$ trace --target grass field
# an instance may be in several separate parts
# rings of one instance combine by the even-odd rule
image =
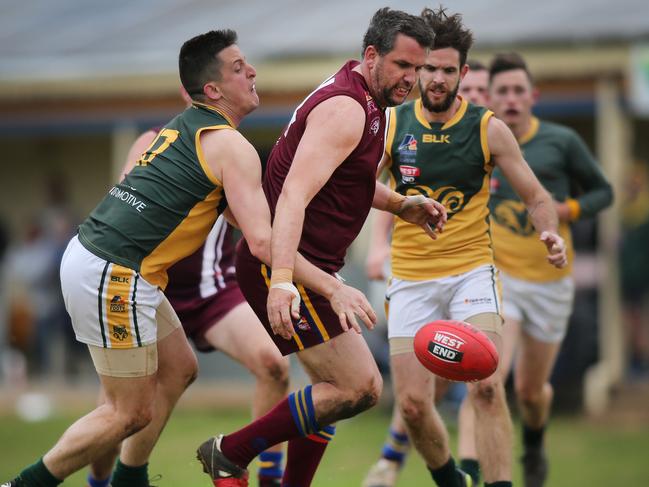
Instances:
[[[551,467],[549,487],[649,486],[649,425],[629,425],[625,427],[597,424],[574,418],[563,417],[553,420],[548,439]],[[230,431],[246,423],[248,417],[245,411],[231,409],[214,412],[182,409],[175,412],[152,457],[149,470],[151,475],[162,474],[162,479],[155,485],[186,487],[211,485],[193,456],[196,446],[207,437],[221,431]],[[313,486],[359,487],[367,468],[376,458],[384,436],[388,418],[384,412],[375,410],[338,425],[336,438],[331,444],[314,482]],[[39,423],[25,423],[12,416],[1,416],[0,424],[0,481],[7,479],[48,448],[76,416],[58,416]],[[403,472],[399,486],[416,486],[433,485],[421,460],[412,454]],[[85,474],[78,473],[62,484],[67,487],[83,487]],[[521,485],[518,463],[515,469],[515,485]]]

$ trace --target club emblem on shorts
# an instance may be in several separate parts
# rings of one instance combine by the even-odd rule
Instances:
[[[428,345],[428,351],[433,355],[442,360],[450,362],[461,362],[463,357],[463,352],[460,351],[465,342],[457,336],[451,333],[445,332],[436,332],[435,335]]]
[[[123,341],[127,339],[129,334],[129,333],[125,325],[113,325],[113,327],[112,334],[115,339],[119,341]]]
[[[126,303],[120,295],[116,295],[111,299],[110,304],[110,312],[115,312],[122,313],[126,311]]]
[[[301,316],[298,322],[297,321],[297,326],[300,330],[305,331],[309,331],[311,328],[307,320],[304,316]]]

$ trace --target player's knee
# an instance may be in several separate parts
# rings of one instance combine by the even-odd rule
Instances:
[[[288,388],[289,374],[289,362],[287,358],[282,356],[280,352],[274,347],[266,347],[260,350],[257,356],[257,363],[253,371],[258,379],[269,381],[280,384],[285,388]]]
[[[136,406],[130,406],[127,411],[123,411],[118,415],[119,427],[122,433],[121,437],[123,439],[136,433],[146,427],[153,419],[153,404],[141,404]]]
[[[372,376],[364,383],[350,392],[349,397],[345,402],[345,417],[351,417],[363,412],[377,404],[379,398],[382,390],[382,379],[379,373]]]
[[[431,412],[432,404],[431,398],[423,394],[414,392],[404,394],[399,399],[399,408],[403,418],[406,423],[414,426],[421,425],[424,417]]]
[[[528,405],[532,406],[540,403],[544,401],[545,397],[552,394],[552,389],[551,384],[547,383],[540,387],[536,385],[523,382],[516,384],[515,388],[516,396],[523,405]]]
[[[499,379],[496,373],[490,377],[481,381],[474,383],[468,385],[469,391],[473,404],[478,407],[491,407],[500,401],[501,399],[504,400],[504,390],[502,382]]]
[[[194,353],[191,358],[185,361],[186,363],[183,369],[183,373],[182,382],[185,388],[189,387],[196,379],[198,375],[198,361]]]

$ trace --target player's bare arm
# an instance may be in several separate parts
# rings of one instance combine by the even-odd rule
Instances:
[[[122,181],[127,174],[131,171],[146,150],[158,135],[154,130],[148,130],[140,135],[135,141],[129,150],[126,159],[126,161],[119,175],[119,181]]]
[[[261,185],[261,165],[255,148],[238,132],[229,130],[207,132],[202,138],[201,143],[207,160],[216,177],[222,181],[226,192],[229,196],[228,219],[234,221],[244,234],[253,255],[270,266],[270,212]],[[333,302],[340,302],[338,294],[346,287],[339,280],[314,266],[300,255],[297,255],[295,279],[310,289],[326,297]],[[351,296],[358,298],[352,291]],[[290,334],[286,338],[291,339]]]
[[[273,276],[278,272],[292,272],[303,226],[305,210],[310,201],[327,182],[335,170],[353,151],[361,139],[365,124],[365,112],[358,102],[347,96],[335,96],[319,104],[308,116],[307,124],[277,203],[271,241]],[[376,315],[362,293],[346,286],[346,294],[336,289],[335,298],[329,300],[338,315],[343,329],[348,330],[350,326],[360,333],[360,328],[354,314],[358,315],[368,328],[372,329],[376,321]],[[268,298],[269,319],[273,328],[280,327],[292,332],[291,318],[287,312],[290,295],[283,289],[271,287]]]
[[[488,127],[488,143],[494,163],[502,170],[505,176],[527,207],[531,219],[534,226],[548,250],[548,262],[559,268],[565,267],[567,260],[565,241],[557,234],[558,222],[557,213],[551,196],[540,183],[524,159],[517,142],[509,128],[500,120],[491,116]]]

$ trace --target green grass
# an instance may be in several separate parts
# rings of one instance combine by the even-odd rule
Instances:
[[[610,425],[598,425],[574,418],[556,418],[550,426],[548,441],[551,469],[548,487],[649,486],[649,424],[621,427]],[[194,457],[195,447],[207,437],[221,431],[230,431],[245,424],[248,419],[246,411],[222,410],[212,412],[201,410],[180,410],[175,413],[165,431],[152,457],[149,470],[151,475],[162,474],[161,486],[210,486],[209,482]],[[376,410],[338,425],[336,438],[331,444],[313,486],[358,487],[367,469],[376,459],[385,434],[388,418],[383,412]],[[25,423],[12,416],[3,416],[0,421],[0,482],[12,476],[25,465],[32,462],[49,447],[75,418],[71,416],[58,416],[40,423]],[[401,486],[433,485],[421,460],[414,453],[409,459],[399,482]],[[85,473],[77,473],[62,485],[69,487],[84,485]],[[515,464],[515,485],[521,485],[519,465]]]

